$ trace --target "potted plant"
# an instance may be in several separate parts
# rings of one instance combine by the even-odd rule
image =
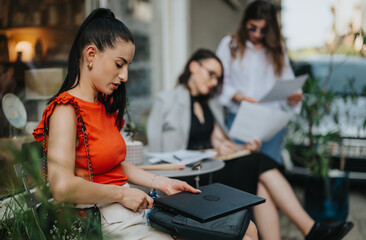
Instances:
[[[359,92],[354,86],[354,79],[343,79],[344,85],[339,87],[342,89],[343,96],[335,92],[329,86],[330,77],[336,67],[331,61],[329,69],[329,74],[321,81],[313,77],[308,79],[303,88],[304,95],[303,99],[301,112],[297,119],[290,124],[289,129],[292,134],[288,135],[287,149],[289,150],[292,160],[305,167],[310,170],[310,176],[306,178],[307,183],[305,186],[305,207],[311,216],[318,220],[339,221],[343,221],[347,218],[348,212],[348,194],[349,182],[348,173],[344,171],[347,158],[344,153],[344,137],[348,135],[344,131],[344,125],[355,127],[356,125],[360,128],[365,128],[365,121],[364,117],[356,116],[352,115],[351,110],[357,108],[357,100],[359,96]]]
[[[332,104],[335,98],[335,94],[319,84],[319,80],[311,77],[306,82],[303,88],[304,95],[302,104],[302,109],[300,115],[291,126],[293,132],[298,137],[287,143],[287,148],[290,152],[292,160],[297,162],[309,169],[311,174],[306,178],[305,191],[305,208],[312,217],[320,221],[344,221],[348,214],[348,186],[349,182],[347,173],[340,170],[338,171],[331,170],[332,159],[330,146],[341,144],[340,131],[318,131],[314,132],[324,120],[332,111]]]
[[[332,186],[333,181],[330,175],[331,161],[329,143],[339,140],[339,132],[332,132],[334,131],[320,133],[314,131],[322,121],[331,111],[332,103],[334,100],[334,94],[319,86],[319,79],[309,77],[303,88],[304,93],[302,110],[296,121],[292,123],[292,128],[293,132],[299,135],[297,140],[292,139],[286,146],[291,155],[291,159],[301,164],[310,170],[311,175],[306,178],[305,191],[305,208],[311,216],[317,220],[334,220],[335,218],[340,221],[344,221],[348,214],[348,178],[347,174],[341,174],[344,184],[343,190],[346,191],[341,195],[346,197],[336,206],[342,205],[342,219],[339,219],[339,214],[334,205],[334,190]]]
[[[130,114],[129,107],[131,103],[131,99],[127,99],[127,101],[125,113],[127,117],[127,122],[123,130],[125,132],[126,142],[126,156],[125,161],[128,162],[132,163],[136,165],[140,165],[143,163],[144,159],[144,147],[142,142],[135,139],[136,135],[136,134],[139,130],[135,123],[132,119]]]

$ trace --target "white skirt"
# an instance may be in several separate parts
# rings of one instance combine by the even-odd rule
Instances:
[[[147,219],[146,214],[151,209],[143,210],[138,212],[134,212],[126,208],[119,203],[112,203],[110,204],[99,204],[97,205],[100,210],[101,216],[101,222],[103,237],[104,240],[120,240],[124,239],[133,240],[138,240],[142,239],[147,240],[172,240],[172,238],[167,234],[154,229],[147,225]],[[85,208],[93,205],[88,204],[79,204],[75,207],[80,208]],[[123,187],[130,187],[126,183]]]
[[[101,214],[101,223],[102,227],[103,239],[108,240],[120,240],[124,239],[133,240],[144,239],[159,240],[172,239],[168,234],[158,231],[154,229],[147,225],[146,215],[147,211],[134,212],[126,208],[118,203],[115,203],[102,206],[98,206],[100,210]]]

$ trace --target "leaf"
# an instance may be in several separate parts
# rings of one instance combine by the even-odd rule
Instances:
[[[127,98],[126,103],[125,114],[126,112],[128,122],[124,130],[126,132],[126,136],[130,137],[132,141],[134,141],[136,134],[139,130],[136,125],[134,121],[132,121],[132,119],[130,115],[129,108],[131,103],[131,99],[129,98]]]

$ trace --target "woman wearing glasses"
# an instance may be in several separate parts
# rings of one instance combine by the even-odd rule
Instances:
[[[251,3],[246,9],[238,29],[235,34],[223,38],[217,50],[217,54],[223,64],[225,71],[225,80],[222,94],[219,99],[221,103],[226,107],[227,113],[226,125],[230,128],[242,101],[257,103],[270,91],[276,81],[283,80],[290,80],[294,78],[294,74],[291,68],[281,36],[276,14],[276,7],[269,1],[258,0]],[[260,152],[264,153],[275,159],[278,163],[282,162],[281,155],[281,151],[283,140],[285,133],[285,129],[283,129],[271,139],[262,143]],[[302,96],[301,90],[287,97],[287,101],[276,101],[263,104],[273,109],[290,109],[299,113]]]
[[[167,152],[182,149],[200,150],[213,148],[221,155],[228,155],[244,148],[256,153],[260,146],[260,142],[254,140],[242,145],[236,144],[226,137],[227,130],[224,124],[224,116],[221,105],[213,98],[220,93],[222,87],[224,71],[220,60],[212,51],[201,49],[193,54],[186,64],[183,73],[179,76],[178,85],[175,89],[159,93],[153,105],[148,121],[147,132],[150,152]],[[283,211],[306,237],[305,240],[340,239],[354,226],[348,222],[332,227],[315,222],[305,211],[297,199],[291,187],[278,169],[279,165],[265,154],[253,153],[245,156],[226,161],[223,169],[214,173],[213,180],[266,198],[266,203],[254,207],[254,214],[260,235],[263,240],[269,239],[273,240],[281,238],[277,207]],[[255,227],[249,227],[249,235]],[[200,182],[204,185],[204,178]]]

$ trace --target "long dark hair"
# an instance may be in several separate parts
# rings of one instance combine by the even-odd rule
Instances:
[[[282,39],[276,13],[277,13],[276,6],[268,0],[258,0],[249,4],[245,10],[241,21],[238,29],[234,35],[233,34],[233,39],[230,45],[231,56],[236,59],[238,52],[242,58],[245,55],[246,43],[249,39],[249,35],[247,30],[246,25],[249,20],[262,20],[262,19],[266,21],[265,34],[263,40],[263,44],[267,50],[267,52],[271,58],[274,68],[276,75],[281,75],[285,63],[284,58],[284,51],[282,43]]]
[[[58,93],[52,98],[56,97],[63,92],[71,89],[75,87],[79,84],[80,76],[80,63],[82,56],[82,52],[85,47],[90,44],[94,44],[99,51],[103,52],[107,48],[113,48],[118,40],[134,43],[132,35],[129,29],[120,20],[116,19],[112,11],[108,9],[100,8],[93,11],[85,20],[80,27],[75,38],[69,55],[68,66],[68,72],[64,81]],[[118,111],[116,122],[116,125],[120,128],[122,127],[123,117],[126,105],[126,87],[124,82],[122,82],[117,89],[112,94],[107,96],[99,92],[98,100],[105,106],[107,113],[113,113]]]
[[[217,60],[220,64],[222,69],[222,74],[218,79],[218,85],[213,88],[212,88],[207,97],[207,100],[221,93],[223,83],[224,69],[222,63],[215,53],[210,50],[206,49],[198,49],[196,52],[195,51],[185,65],[183,73],[179,76],[178,80],[178,84],[182,84],[188,89],[189,89],[188,82],[190,78],[191,74],[189,67],[190,63],[194,61],[200,62],[207,59],[213,59]]]

